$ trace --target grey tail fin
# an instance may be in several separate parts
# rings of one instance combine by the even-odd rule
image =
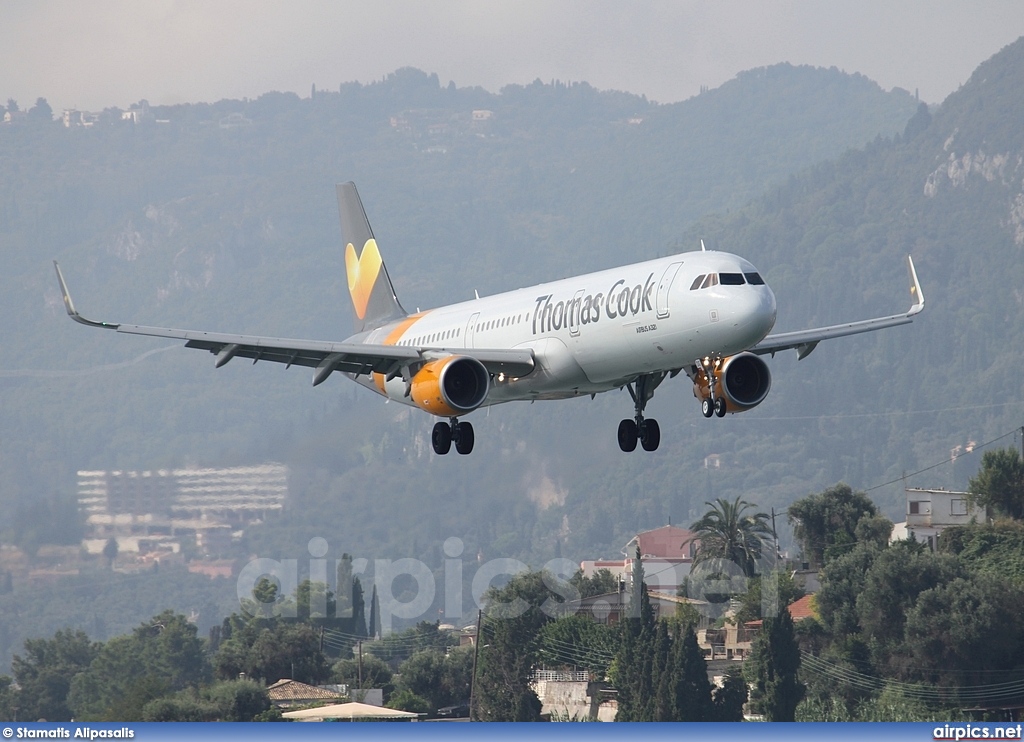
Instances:
[[[345,261],[349,291],[355,314],[355,332],[371,331],[387,323],[407,316],[397,297],[378,248],[354,183],[337,184],[337,194],[342,236],[345,247]]]

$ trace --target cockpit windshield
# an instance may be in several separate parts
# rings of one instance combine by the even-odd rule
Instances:
[[[764,285],[765,282],[757,272],[750,272],[746,273],[739,273],[701,274],[695,278],[690,287],[690,291],[707,288],[718,285],[742,285],[746,284],[755,285]]]

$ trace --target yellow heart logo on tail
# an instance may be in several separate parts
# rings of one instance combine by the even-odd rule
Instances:
[[[353,244],[349,243],[346,247],[345,258],[349,290],[358,319],[364,319],[369,300],[382,264],[382,259],[374,239],[368,239],[364,246],[361,255],[357,257]]]

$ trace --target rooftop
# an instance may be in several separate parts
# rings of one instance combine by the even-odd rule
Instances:
[[[624,547],[623,552],[627,557],[632,557],[638,543],[642,557],[675,558],[675,559],[692,557],[694,533],[689,530],[670,525],[666,525],[658,528],[642,532],[635,537]]]

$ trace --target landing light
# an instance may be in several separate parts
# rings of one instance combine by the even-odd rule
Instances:
[[[503,372],[499,372],[497,379],[500,383],[505,381],[505,376]]]

